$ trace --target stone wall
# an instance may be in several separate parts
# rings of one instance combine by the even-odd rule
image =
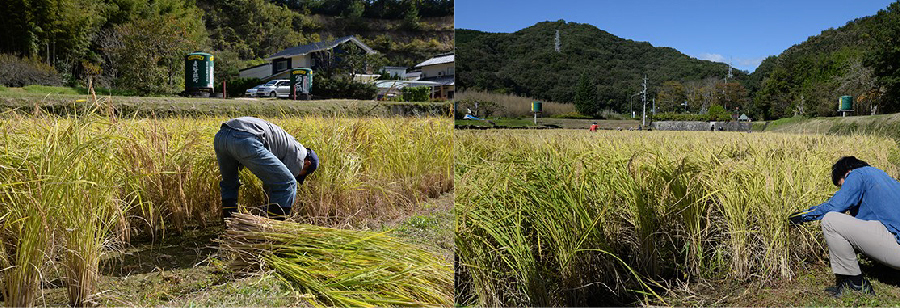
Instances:
[[[719,131],[749,131],[752,123],[746,122],[716,122],[694,121],[656,121],[651,124],[652,130],[671,131],[708,131],[712,130]]]

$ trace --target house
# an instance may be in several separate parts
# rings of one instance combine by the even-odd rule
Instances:
[[[289,70],[292,68],[310,68],[314,70],[320,69],[334,64],[336,58],[339,60],[341,54],[346,54],[350,48],[349,44],[355,44],[361,52],[368,54],[378,53],[357,39],[353,36],[345,36],[334,40],[303,45],[287,48],[264,59],[270,62],[240,70],[239,75],[242,78],[258,78],[264,81],[275,79],[290,79]]]
[[[388,74],[389,76],[401,79],[405,79],[406,77],[406,72],[407,68],[405,67],[387,66],[385,66],[381,68],[380,72],[383,72]]]
[[[421,73],[419,81],[430,81],[441,85],[433,87],[432,98],[441,98],[452,99],[455,91],[455,75],[454,54],[450,53],[437,56],[416,65],[415,68],[420,69]]]
[[[421,77],[421,71],[410,71],[405,74],[406,77],[404,79],[408,81],[415,81],[420,79]]]
[[[422,86],[433,87],[437,87],[441,86],[439,83],[430,81],[416,81],[394,80],[380,80],[375,82],[375,84],[378,89],[377,100],[388,100],[394,97],[400,96],[404,87],[418,87]]]

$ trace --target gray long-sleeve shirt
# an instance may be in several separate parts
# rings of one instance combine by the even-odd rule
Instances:
[[[261,119],[252,117],[242,117],[229,120],[224,124],[233,129],[250,133],[259,136],[266,148],[276,156],[290,171],[295,177],[299,174],[303,167],[303,162],[307,155],[307,149],[292,136],[276,125]]]

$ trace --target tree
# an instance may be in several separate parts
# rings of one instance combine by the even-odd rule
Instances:
[[[875,35],[877,44],[868,60],[868,66],[872,67],[876,82],[883,90],[883,94],[881,100],[885,112],[895,112],[900,111],[900,2],[894,2],[885,9],[879,12],[879,15],[885,15],[885,19],[879,24],[878,30]]]
[[[410,29],[417,29],[420,27],[419,22],[419,10],[418,8],[419,4],[419,0],[404,0],[405,2],[406,10],[404,14],[404,26]]]
[[[281,6],[273,4],[266,0],[223,0],[215,3],[206,15],[212,47],[216,50],[229,50],[237,52],[241,59],[248,59],[264,58],[276,52],[308,41],[301,33],[293,28],[293,20],[298,14]]]
[[[687,97],[684,86],[679,81],[665,81],[657,94],[657,99],[656,104],[658,109],[663,112],[676,112],[685,110],[682,104],[687,101]]]
[[[202,21],[202,11],[179,0],[160,0],[147,7],[143,13],[143,17],[115,27],[104,34],[101,45],[103,51],[108,59],[106,72],[114,75],[118,87],[145,95],[152,94],[175,93],[183,89],[184,79],[184,56],[203,45],[206,34]]]
[[[596,116],[599,111],[596,102],[593,89],[594,87],[591,83],[587,74],[582,74],[579,80],[575,95],[575,106],[577,111],[583,115]]]

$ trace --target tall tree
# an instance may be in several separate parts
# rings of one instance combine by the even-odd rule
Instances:
[[[167,93],[175,93],[183,89],[184,79],[183,56],[203,45],[206,33],[202,23],[202,11],[182,0],[158,0],[144,8],[141,13],[143,17],[115,27],[106,33],[102,41],[103,50],[108,59],[106,72],[115,75],[117,87],[134,91],[140,94]]]
[[[594,90],[594,85],[591,83],[587,74],[581,74],[575,94],[575,107],[578,112],[584,115],[595,116],[599,111],[596,102],[596,98]]]
[[[657,98],[656,103],[657,107],[660,112],[671,112],[686,111],[682,104],[687,101],[687,98],[684,85],[677,81],[665,81],[657,94]]]
[[[878,42],[870,59],[869,64],[873,69],[877,84],[883,89],[882,104],[885,112],[896,112],[900,111],[900,1],[896,1],[888,6],[886,10],[881,11],[878,13],[886,15],[879,25],[875,41]]]

